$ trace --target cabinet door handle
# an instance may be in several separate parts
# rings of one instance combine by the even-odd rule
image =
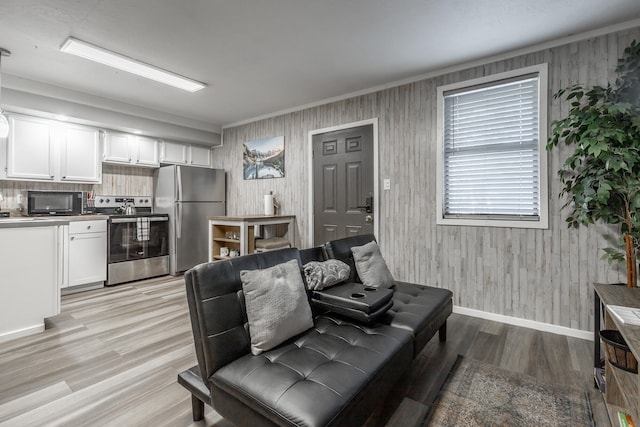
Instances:
[[[70,240],[75,240],[75,238],[76,237],[72,236],[71,235]]]

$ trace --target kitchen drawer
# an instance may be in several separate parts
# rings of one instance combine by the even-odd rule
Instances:
[[[69,234],[88,233],[103,232],[107,231],[107,220],[90,220],[88,221],[69,221]]]

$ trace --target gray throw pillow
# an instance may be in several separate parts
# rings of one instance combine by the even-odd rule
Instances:
[[[307,288],[310,290],[314,290],[318,291],[335,285],[348,279],[350,275],[350,269],[348,265],[340,260],[332,259],[323,262],[313,261],[306,263],[303,267],[307,283]]]
[[[385,262],[381,254],[379,247],[374,240],[364,245],[351,248],[356,269],[362,283],[367,286],[378,287],[391,288],[395,286],[394,279]]]
[[[261,270],[242,270],[240,274],[244,295],[248,320],[252,354],[257,355],[273,348],[290,338],[299,334],[312,327],[313,323],[311,310],[297,260],[291,260],[285,263]]]

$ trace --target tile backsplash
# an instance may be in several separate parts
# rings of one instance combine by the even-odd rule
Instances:
[[[133,167],[103,164],[101,184],[74,184],[27,181],[18,181],[0,180],[0,192],[4,197],[4,201],[0,201],[0,210],[9,212],[13,215],[19,215],[18,209],[18,194],[22,194],[25,204],[27,190],[64,191],[93,191],[97,194],[120,195],[153,195],[153,178],[155,169],[151,168]]]

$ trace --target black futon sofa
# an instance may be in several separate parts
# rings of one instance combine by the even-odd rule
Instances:
[[[373,238],[358,236],[356,240],[343,239],[334,241],[320,247],[299,251],[294,248],[265,252],[197,266],[185,273],[186,288],[198,364],[178,375],[178,381],[192,393],[193,418],[197,421],[204,417],[204,402],[237,426],[354,426],[364,424],[375,408],[380,407],[390,389],[408,368],[412,359],[439,329],[441,341],[446,338],[446,319],[451,312],[451,291],[397,282],[393,308],[387,312],[381,322],[363,324],[330,312],[316,313],[312,328],[272,349],[256,356],[252,355],[240,271],[263,269],[296,259],[302,275],[302,263],[336,256],[348,261],[350,248]]]

